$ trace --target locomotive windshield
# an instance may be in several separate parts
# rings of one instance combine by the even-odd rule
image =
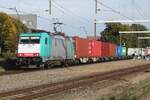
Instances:
[[[31,44],[40,43],[40,37],[21,37],[20,40],[20,44]]]

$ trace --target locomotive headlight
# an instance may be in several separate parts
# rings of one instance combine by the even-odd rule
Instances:
[[[36,53],[36,56],[39,56],[39,53]]]
[[[39,53],[37,53],[37,56],[39,56]]]
[[[34,56],[39,56],[39,53],[35,53]]]
[[[78,56],[75,55],[74,57],[76,58]]]
[[[19,52],[18,56],[22,56],[21,52],[20,54]]]

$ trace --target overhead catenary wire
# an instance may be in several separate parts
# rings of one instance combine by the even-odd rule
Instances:
[[[58,6],[66,12],[67,12],[76,16],[80,18],[85,21],[90,21],[84,17],[80,16],[76,13],[72,11],[71,10],[64,7],[58,3],[53,0],[53,3]]]
[[[140,16],[144,18],[145,20],[145,17],[143,13],[141,12],[139,8],[136,8],[136,10]]]
[[[88,22],[89,20],[85,19],[80,16],[78,14],[76,14],[70,10],[66,8],[65,8],[57,3],[53,1],[53,5],[55,5],[55,8],[56,8],[62,11],[66,17],[67,15],[70,16],[70,18],[73,18],[73,20],[77,20],[79,22],[83,24],[88,24],[87,22]],[[72,16],[72,17],[71,17]]]
[[[78,16],[73,13],[75,12],[70,11],[70,10],[65,8],[57,3],[52,3],[54,7],[60,10],[64,15],[64,16],[68,15],[71,16],[69,15],[74,16],[72,15],[76,16]],[[79,22],[83,24],[88,24],[85,18],[83,21],[83,18],[82,20],[80,16],[77,17],[73,18],[75,17],[72,17],[73,19],[78,21]],[[73,25],[67,24],[63,24],[66,25],[68,27],[73,28],[71,29],[76,29],[81,31],[81,30],[80,26],[78,27],[77,27]],[[80,25],[82,26],[83,26],[85,25]],[[68,14],[68,12],[69,12],[69,13]]]
[[[65,8],[53,0],[51,2],[54,8],[54,7],[64,14],[65,16],[68,15],[68,16],[72,16],[72,17],[74,20],[77,20],[79,22],[84,24],[87,24],[87,22],[90,21],[88,19],[84,18],[82,16],[79,16],[78,14],[75,14],[76,13],[66,8]],[[33,7],[37,7],[38,6],[25,2],[28,5]],[[35,14],[36,12],[39,13],[40,11],[38,10],[38,11],[33,11]],[[47,9],[44,9],[47,10]],[[41,10],[42,11],[42,10]],[[42,13],[42,12],[41,13]]]
[[[97,1],[97,3],[105,7],[106,8],[111,10],[112,12],[117,14],[121,16],[130,20],[134,20],[133,19],[123,14],[119,11],[118,11],[107,5],[99,1]]]
[[[75,14],[73,14],[75,13],[70,10],[65,8],[59,4],[53,1],[52,0],[53,4],[52,2],[53,7],[54,7],[63,13],[64,16],[68,16],[66,15],[70,16],[74,16],[72,17],[75,21],[76,19],[78,23],[79,22],[83,24],[89,24],[87,23],[89,20],[82,18],[82,17]],[[37,15],[37,17],[38,17],[45,20],[50,21],[51,19],[43,17],[44,16]],[[18,12],[24,13],[22,12],[26,13],[28,12],[20,11]],[[47,9],[44,9],[46,10],[42,10],[45,12],[47,12]],[[33,13],[29,13],[27,14],[31,14]],[[6,9],[8,8],[6,7],[5,7]],[[36,13],[36,11],[33,12]],[[29,3],[28,5],[30,5]],[[32,6],[34,6],[33,4]],[[10,10],[9,8],[8,10]],[[38,10],[37,12],[39,12]]]
[[[67,24],[63,24],[65,25],[73,28],[80,29],[79,27],[76,27],[72,25]],[[37,16],[39,17],[49,21],[50,21],[52,20],[41,16]],[[18,11],[26,14],[31,14],[33,13],[29,13],[24,11]],[[53,23],[50,24],[53,25]]]
[[[36,16],[45,20],[50,21],[51,19],[38,15]],[[32,13],[26,12],[24,11],[18,10],[18,12],[26,14],[34,14]],[[2,8],[13,11],[14,10],[3,6],[0,6],[0,8]]]
[[[76,30],[80,30],[81,31],[80,27],[78,27],[68,24],[63,24],[66,26]],[[36,16],[47,21],[51,21],[51,19],[43,17],[43,16],[38,15]],[[25,11],[24,11],[18,10],[19,13],[28,14],[33,14]],[[3,6],[0,6],[0,8],[2,8],[13,11],[13,10]],[[49,24],[52,25],[53,25],[53,23]]]
[[[140,6],[136,3],[138,2],[135,2],[135,8],[139,14],[139,15],[145,19],[146,17],[145,18],[144,13]]]

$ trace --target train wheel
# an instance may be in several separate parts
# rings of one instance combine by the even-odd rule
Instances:
[[[48,69],[50,69],[54,67],[54,64],[50,64],[48,67]]]
[[[53,65],[44,65],[44,68],[47,69],[53,68]]]
[[[55,66],[49,61],[47,61],[44,65],[45,70],[46,69],[49,69]]]
[[[67,61],[63,61],[62,64],[63,67],[68,67],[69,65]]]

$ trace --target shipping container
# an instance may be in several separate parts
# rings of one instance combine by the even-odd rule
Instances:
[[[102,55],[102,51],[101,53],[102,49],[101,50],[102,46],[102,42],[101,41],[91,40],[90,43],[90,51],[89,51],[91,55],[91,57],[101,57]]]
[[[55,35],[57,36],[51,36],[51,46],[52,44],[51,49],[51,59],[55,60],[62,59],[73,59],[74,57],[74,51],[73,44],[74,46],[73,42],[74,41],[69,38],[65,38],[61,36]]]
[[[127,51],[126,47],[122,47],[122,56],[126,56],[127,55]]]
[[[75,53],[75,57],[78,58],[89,58],[91,53],[90,49],[90,45],[88,44],[90,44],[90,40],[78,37],[74,37]]]
[[[128,48],[127,54],[130,56],[135,55],[136,56],[140,55],[144,56],[145,54],[145,49],[143,48]]]
[[[74,57],[74,42],[72,38],[68,38],[66,39],[67,49],[67,59],[73,59]]]
[[[109,57],[109,43],[105,42],[102,42],[102,46],[101,51],[102,57]]]
[[[122,55],[122,46],[117,46],[116,51],[116,55],[117,57],[121,57]]]
[[[116,55],[116,50],[117,46],[115,44],[111,43],[109,43],[109,56],[111,57],[115,57]]]

